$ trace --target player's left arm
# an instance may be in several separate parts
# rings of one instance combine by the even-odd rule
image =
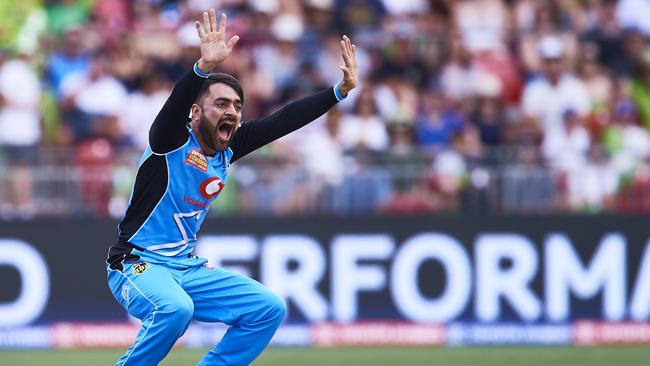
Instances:
[[[291,102],[278,111],[269,116],[260,118],[243,123],[234,136],[230,146],[234,153],[231,162],[236,160],[259,148],[304,126],[324,114],[338,102],[346,97],[349,92],[358,85],[358,66],[355,53],[356,47],[345,34],[341,42],[341,49],[343,64],[340,68],[343,73],[343,80],[332,88],[328,88],[307,97]]]

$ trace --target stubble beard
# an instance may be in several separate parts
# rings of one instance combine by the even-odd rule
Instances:
[[[219,151],[216,140],[214,136],[214,132],[207,118],[202,114],[199,118],[199,132],[205,144],[211,149],[215,151]]]

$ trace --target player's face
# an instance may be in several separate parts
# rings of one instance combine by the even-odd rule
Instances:
[[[216,151],[221,151],[226,150],[239,125],[241,118],[242,102],[234,89],[227,85],[220,83],[212,84],[207,93],[203,99],[201,111],[198,123],[198,129],[202,142],[210,149]]]

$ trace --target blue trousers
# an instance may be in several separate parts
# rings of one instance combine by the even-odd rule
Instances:
[[[198,365],[204,366],[211,365],[249,365],[264,349],[283,320],[286,310],[284,302],[259,283],[247,277],[235,274],[219,268],[211,269],[201,264],[182,269],[171,268],[163,265],[144,262],[126,263],[121,271],[108,268],[108,284],[114,296],[129,313],[142,321],[142,326],[133,344],[115,365],[122,366],[156,366],[169,352],[177,339],[181,337],[193,319],[208,322],[221,322],[231,326],[220,343],[205,355]]]

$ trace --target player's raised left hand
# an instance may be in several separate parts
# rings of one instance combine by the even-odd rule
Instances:
[[[209,12],[203,12],[203,25],[198,21],[195,22],[195,26],[200,39],[201,57],[198,62],[198,66],[201,71],[208,73],[219,63],[226,59],[239,40],[239,36],[235,35],[226,42],[226,30],[227,16],[223,12],[218,26],[217,27],[216,11],[210,8]]]
[[[343,62],[344,64],[340,68],[343,73],[343,79],[339,84],[339,90],[342,95],[347,96],[348,92],[356,87],[358,83],[358,65],[356,59],[356,46],[351,42],[350,38],[344,35],[340,43]]]

